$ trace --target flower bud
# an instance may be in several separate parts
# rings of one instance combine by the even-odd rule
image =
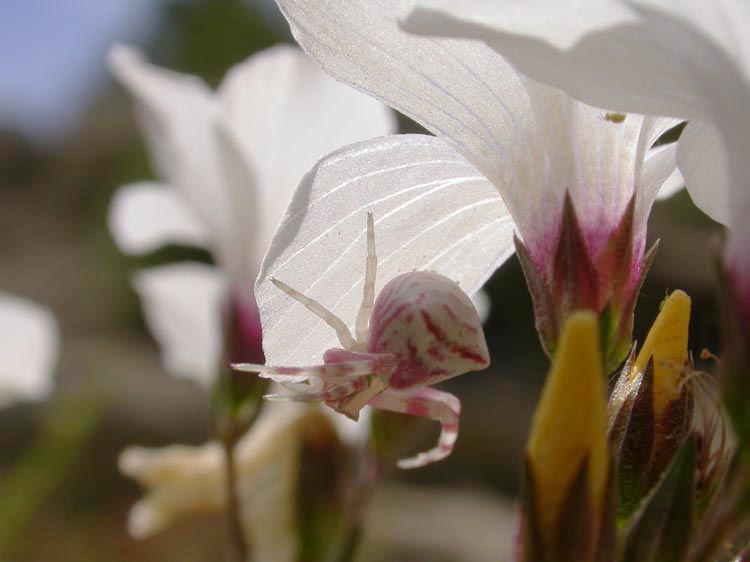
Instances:
[[[532,562],[588,562],[602,559],[602,550],[612,522],[608,515],[610,503],[610,458],[607,441],[605,382],[599,344],[598,320],[595,313],[580,311],[570,315],[563,328],[558,348],[534,418],[526,453],[526,480],[524,494],[524,521],[522,527],[521,560]]]
[[[340,513],[349,513],[351,493],[344,490],[352,479],[339,467],[346,452],[346,436],[318,405],[274,404],[266,407],[235,449],[236,493],[239,504],[239,520],[244,538],[251,546],[254,559],[293,562],[312,550],[318,554],[304,559],[325,559],[320,552],[326,548],[337,548],[338,533],[350,531],[341,524]],[[225,509],[227,499],[225,454],[219,442],[210,442],[201,446],[173,445],[157,449],[130,447],[119,458],[120,470],[146,487],[146,496],[132,508],[129,518],[129,531],[136,538],[145,538],[155,534],[190,514]],[[310,511],[317,507],[325,511],[327,528],[310,527],[321,515]],[[329,494],[327,503],[310,502],[310,493]],[[303,462],[316,460],[313,471]]]
[[[620,517],[626,517],[631,514],[667,467],[688,434],[692,425],[694,399],[690,384],[684,384],[686,366],[688,362],[688,332],[691,302],[687,294],[676,290],[665,301],[640,351],[634,361],[628,362],[619,377],[609,403],[609,426],[610,440],[618,465],[618,476],[620,492]]]

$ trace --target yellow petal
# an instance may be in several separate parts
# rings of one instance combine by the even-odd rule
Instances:
[[[605,378],[603,370],[597,317],[593,312],[579,311],[570,315],[564,326],[557,351],[534,418],[527,453],[533,475],[535,504],[539,528],[545,542],[555,541],[562,507],[584,459],[588,458],[589,490],[594,514],[600,513],[609,470],[609,459],[606,434],[607,430]]]
[[[639,353],[631,371],[634,375],[642,372],[653,355],[654,369],[653,385],[654,399],[654,412],[658,416],[670,401],[679,398],[681,390],[679,386],[683,366],[688,358],[688,333],[691,305],[691,299],[685,292],[677,290],[673,292],[665,301]]]

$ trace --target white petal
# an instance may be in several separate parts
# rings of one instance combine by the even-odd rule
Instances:
[[[676,162],[677,142],[656,147],[650,150],[644,163],[640,180],[641,189],[640,196],[636,199],[635,222],[634,231],[645,233],[647,220],[654,202],[663,190],[663,185],[676,171]],[[636,240],[636,244],[645,244],[645,237]]]
[[[747,157],[747,148],[750,144],[750,131],[739,129],[722,135],[716,127],[700,121],[691,121],[680,138],[677,157],[679,166],[684,176],[687,188],[696,205],[714,219],[728,226],[731,230],[726,249],[726,261],[737,280],[746,287],[750,287],[750,210],[750,162]]]
[[[750,162],[747,155],[747,148],[750,144],[750,130],[746,129],[742,131],[745,138],[740,142],[732,142],[729,158],[732,184],[730,194],[730,213],[729,224],[731,231],[726,250],[726,259],[729,268],[735,275],[742,287],[746,301],[750,300],[750,219]]]
[[[657,194],[656,200],[664,200],[670,198],[685,187],[685,181],[683,176],[679,169],[675,168],[674,170],[662,185]]]
[[[168,371],[175,376],[190,378],[201,384],[208,386],[214,382],[222,352],[222,312],[226,291],[225,277],[215,268],[200,264],[187,263],[147,269],[135,275],[133,283],[142,300],[145,317],[150,329],[161,345],[162,359]]]
[[[239,485],[238,494],[242,508],[242,523],[249,541],[253,543],[255,559],[259,561],[292,562],[297,559],[297,526],[298,522],[297,493],[300,471],[305,469],[300,464],[300,444],[309,432],[321,427],[331,428],[330,418],[323,413],[320,405],[274,404],[265,406],[260,417],[238,444],[237,448]]]
[[[730,184],[727,154],[720,133],[711,125],[698,121],[692,121],[686,127],[679,139],[677,157],[678,165],[685,179],[686,187],[696,205],[712,218],[724,224],[728,224],[730,217]]]
[[[366,212],[373,212],[378,263],[376,291],[397,274],[417,269],[437,271],[456,281],[470,295],[477,291],[488,277],[513,251],[513,223],[496,190],[478,171],[438,138],[420,135],[395,135],[350,146],[322,159],[300,184],[264,260],[256,287],[264,333],[264,349],[268,363],[279,365],[304,365],[319,362],[325,349],[336,345],[333,331],[270,283],[272,275],[327,307],[352,327],[362,297],[365,257]]]
[[[324,155],[347,144],[396,132],[395,115],[383,104],[336,81],[323,71],[298,48],[280,45],[255,54],[245,62],[233,67],[220,86],[218,96],[225,125],[237,138],[247,157],[251,160],[258,185],[255,237],[254,245],[258,260],[264,254],[273,233],[301,177]]]
[[[645,244],[645,234],[647,222],[654,202],[658,197],[664,184],[676,171],[676,143],[654,146],[655,142],[665,133],[681,123],[680,119],[647,116],[643,118],[642,127],[637,144],[635,180],[639,190],[636,200],[635,217],[635,232],[642,232],[644,236],[636,240],[636,244]]]
[[[212,93],[205,83],[197,78],[157,67],[146,62],[138,50],[116,45],[110,52],[109,62],[113,72],[135,98],[138,117],[159,173],[166,182],[181,191],[190,207],[211,235],[215,245],[221,249],[230,237],[227,219],[231,205],[224,182],[222,157],[217,142],[217,109]]]
[[[530,111],[527,92],[516,71],[491,49],[478,42],[443,40],[413,36],[402,31],[397,20],[408,8],[408,2],[400,0],[337,0],[322,2],[318,0],[278,0],[279,5],[290,23],[294,36],[307,52],[333,76],[380,99],[413,118],[450,144],[499,188],[508,183],[518,185],[523,183],[518,171],[530,168],[536,155],[529,143],[533,137],[526,129]]]
[[[59,334],[55,319],[48,310],[27,300],[0,293],[0,406],[4,406],[17,400],[31,400],[43,398],[49,393],[53,385],[53,372],[58,353]]]
[[[620,3],[567,1],[550,11],[548,0],[510,3],[514,8],[506,11],[507,3],[471,2],[450,3],[438,0],[420,0],[419,7],[404,24],[409,31],[420,34],[481,39],[499,51],[524,73],[537,80],[554,85],[591,104],[625,111],[686,117],[705,116],[711,104],[719,102],[711,97],[723,98],[727,79],[736,84],[737,66],[747,69],[747,24],[748,7],[739,0],[726,0],[720,4],[695,0],[677,3],[658,0],[639,2],[632,10]],[[737,65],[731,61],[744,50]],[[742,46],[729,45],[734,40]]]
[[[198,246],[204,246],[208,241],[209,237],[201,223],[176,191],[169,186],[152,182],[141,182],[124,186],[115,192],[110,206],[108,220],[110,231],[122,252],[133,254],[144,254],[155,250],[166,244],[175,243]]]
[[[543,144],[528,180],[507,190],[504,194],[525,244],[534,258],[541,265],[551,259],[562,214],[563,200],[566,192],[570,194],[582,228],[588,235],[591,251],[596,254],[619,222],[633,193],[639,168],[639,142],[643,134],[643,117],[636,115],[617,116],[614,120],[607,112],[576,101],[560,91],[529,81],[527,87],[531,95],[535,117],[535,141]]]
[[[509,30],[518,35],[535,37],[544,40],[560,49],[569,49],[587,33],[636,19],[631,11],[617,1],[595,0],[466,0],[459,3],[452,0],[416,0],[413,9],[404,22],[404,28],[413,33],[461,36],[483,32],[488,39],[495,30]]]

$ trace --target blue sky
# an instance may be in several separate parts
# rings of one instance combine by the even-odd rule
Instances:
[[[0,14],[0,127],[19,130],[33,140],[47,144],[61,139],[75,128],[87,106],[109,79],[104,63],[108,47],[115,42],[141,43],[158,29],[160,0],[21,0],[3,2]]]

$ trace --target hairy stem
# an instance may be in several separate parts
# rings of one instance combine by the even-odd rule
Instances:
[[[222,443],[225,456],[225,484],[226,488],[229,548],[228,557],[229,562],[249,562],[249,547],[245,538],[241,518],[241,505],[237,490],[237,475],[235,457],[236,446],[243,433],[243,424],[239,423],[235,416],[228,414],[223,421],[221,429]]]

